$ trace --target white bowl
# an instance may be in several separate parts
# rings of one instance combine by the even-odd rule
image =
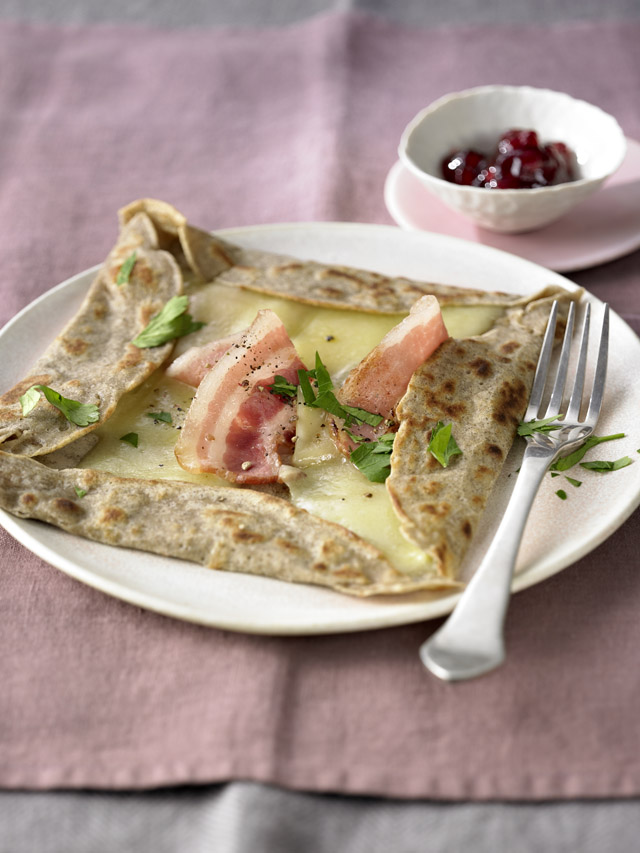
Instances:
[[[438,198],[482,227],[501,232],[522,232],[542,227],[561,217],[579,202],[597,190],[603,182],[619,168],[626,153],[626,139],[616,120],[599,108],[565,94],[543,89],[495,85],[480,87],[444,96],[420,112],[405,128],[398,150],[401,161]],[[547,187],[522,189],[489,189],[453,184],[440,177],[440,162],[451,150],[470,148],[491,152],[502,134],[512,128],[537,130],[541,143],[564,142],[576,153],[580,175],[579,180]]]

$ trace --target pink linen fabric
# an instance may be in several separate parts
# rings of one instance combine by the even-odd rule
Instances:
[[[359,634],[306,638],[258,637],[202,628],[143,611],[83,586],[49,566],[0,530],[0,787],[130,789],[246,778],[317,791],[451,799],[532,799],[640,795],[640,679],[636,673],[640,635],[640,517],[636,512],[612,538],[563,573],[514,598],[507,622],[508,662],[487,678],[452,687],[426,675],[415,650],[437,622]],[[390,223],[381,194],[403,126],[423,105],[449,91],[492,81],[563,89],[615,113],[628,136],[640,137],[638,24],[568,24],[545,28],[468,27],[413,31],[364,15],[333,13],[292,26],[260,30],[163,31],[131,26],[62,27],[0,23],[0,323],[59,281],[102,260],[116,236],[116,209],[137,197],[152,196],[172,202],[195,223],[208,228],[287,221],[346,220]],[[640,329],[639,253],[575,277]]]

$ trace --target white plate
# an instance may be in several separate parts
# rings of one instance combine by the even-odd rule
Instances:
[[[319,587],[291,584],[260,577],[211,571],[193,564],[136,551],[114,548],[80,539],[45,524],[0,513],[0,522],[15,538],[52,565],[83,582],[126,601],[174,617],[215,627],[264,634],[314,634],[361,630],[417,622],[448,613],[456,603],[456,594],[420,593],[401,598],[354,599]],[[244,245],[332,263],[343,263],[426,280],[527,294],[554,282],[573,290],[576,286],[560,276],[524,260],[490,248],[452,238],[383,226],[333,223],[314,223],[234,229],[221,232],[226,238]],[[640,436],[631,434],[628,438],[602,445],[597,458],[615,458],[627,454],[639,460],[628,468],[606,475],[580,471],[584,482],[580,490],[564,485],[570,497],[564,502],[554,495],[562,480],[546,478],[523,540],[514,587],[517,591],[545,579],[578,559],[608,537],[640,503]],[[23,377],[37,356],[34,340],[43,348],[74,313],[96,270],[89,270],[52,289],[22,311],[0,333],[0,363],[7,388]],[[640,373],[640,341],[622,320],[614,314],[608,388],[599,434],[635,430],[640,409],[640,384],[624,378]],[[521,448],[510,455],[465,570],[470,571],[494,529],[508,495]]]
[[[450,208],[430,193],[412,173],[398,160],[388,174],[385,184],[384,197],[387,208],[396,223],[408,230],[422,230],[466,239],[506,251],[560,272],[581,270],[616,259],[640,248],[640,143],[627,138],[627,153],[621,168],[607,181],[606,185],[559,220],[544,228],[521,234],[501,234],[478,227],[470,220]]]

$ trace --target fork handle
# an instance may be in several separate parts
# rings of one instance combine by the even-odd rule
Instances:
[[[510,595],[511,582],[516,559],[524,529],[533,501],[549,465],[556,454],[553,450],[532,444],[527,447],[512,495],[493,541],[450,617],[445,623],[420,649],[420,656],[424,665],[439,678],[450,681],[469,679],[483,674],[500,665],[504,660],[503,626]]]

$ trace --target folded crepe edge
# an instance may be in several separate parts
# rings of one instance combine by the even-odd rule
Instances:
[[[485,334],[465,339],[445,341],[415,373],[397,409],[400,426],[396,437],[386,486],[404,535],[432,556],[446,577],[454,578],[457,574],[514,440],[527,406],[548,317],[554,300],[559,301],[559,319],[556,334],[561,336],[570,302],[581,299],[582,290],[569,292],[557,286],[549,286],[510,310]],[[443,467],[428,450],[434,427],[439,422],[452,425],[452,433],[462,453],[451,458],[448,467]]]
[[[329,264],[236,245],[219,236],[190,225],[184,215],[167,202],[148,198],[135,201],[119,210],[119,220],[125,227],[134,216],[144,213],[150,217],[161,236],[161,245],[177,254],[182,253],[189,267],[203,279],[275,296],[281,296],[307,304],[373,313],[407,313],[416,300],[426,294],[436,295],[441,305],[459,305],[476,304],[505,306],[518,305],[522,298],[517,295],[415,280],[402,276],[393,276],[340,264]]]
[[[174,256],[158,248],[159,238],[153,221],[141,211],[122,229],[115,245],[92,282],[78,310],[34,364],[26,376],[0,396],[0,445],[4,450],[32,456],[47,454],[75,441],[101,424],[110,417],[122,395],[139,386],[171,353],[174,342],[142,350],[131,342],[171,298],[183,294],[183,277]],[[99,421],[84,427],[71,423],[54,407],[42,399],[26,418],[22,414],[19,398],[33,385],[49,386],[68,399],[98,406]],[[135,263],[126,282],[118,284],[118,276],[125,260],[135,252]]]
[[[53,469],[32,458],[0,451],[0,507],[16,516],[43,521],[69,533],[111,546],[135,549],[194,562],[212,569],[270,576],[279,580],[317,584],[359,597],[453,588],[459,585],[431,570],[409,576],[396,570],[379,550],[342,526],[317,517],[283,499],[252,490],[207,486],[179,481],[126,478],[91,469]]]

